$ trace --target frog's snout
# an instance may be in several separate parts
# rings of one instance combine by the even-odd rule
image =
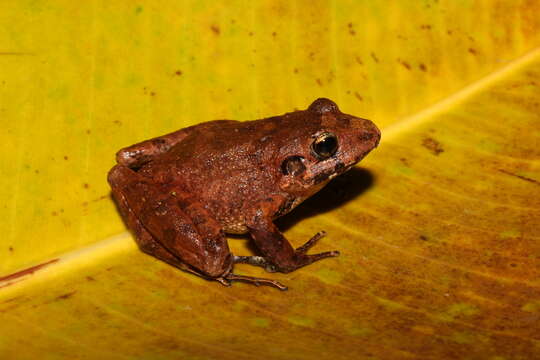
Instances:
[[[362,127],[363,131],[359,135],[359,141],[364,144],[369,144],[371,149],[377,147],[380,141],[381,137],[381,132],[375,124],[369,120],[363,119],[364,123]]]

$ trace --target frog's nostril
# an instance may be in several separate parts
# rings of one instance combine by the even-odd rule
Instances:
[[[299,175],[303,173],[306,169],[306,168],[303,162],[304,158],[300,156],[290,156],[284,160],[281,166],[282,170],[282,172],[286,175],[298,176]]]
[[[359,136],[359,140],[364,142],[367,141],[371,140],[374,136],[375,134],[372,132],[364,132]]]

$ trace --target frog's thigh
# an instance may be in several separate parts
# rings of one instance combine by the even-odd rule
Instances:
[[[114,175],[121,175],[123,171],[131,172],[131,170],[118,166],[113,169],[111,178],[112,192],[114,198],[118,206],[119,210],[127,225],[134,233],[136,242],[141,250],[153,256],[174,266],[187,271],[193,272],[190,268],[156,241],[148,231],[142,225],[129,206],[121,190],[121,183],[115,181]]]
[[[181,208],[177,197],[170,195],[169,197],[163,198],[156,197],[145,205],[141,215],[141,222],[157,241],[161,244],[171,253],[179,258],[185,263],[198,270],[210,277],[219,277],[230,272],[232,265],[232,257],[229,251],[228,244],[219,224],[199,204],[190,204]]]
[[[179,206],[179,199],[171,195],[162,193],[152,184],[132,170],[122,165],[116,165],[109,174],[109,182],[113,190],[113,195],[127,224],[135,233],[138,245],[144,251],[158,258],[184,270],[194,269],[204,275],[211,277],[221,276],[229,272],[232,265],[232,259],[226,240],[221,231],[219,224],[210,217],[200,205],[194,203],[182,210]]]

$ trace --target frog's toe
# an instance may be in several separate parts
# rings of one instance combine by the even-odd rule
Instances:
[[[325,231],[321,231],[317,233],[303,245],[297,248],[296,252],[300,254],[305,254],[317,241],[326,236],[327,233]]]
[[[227,287],[230,287],[231,285],[231,281],[228,279],[221,277],[220,278],[216,278],[214,279],[223,285]]]

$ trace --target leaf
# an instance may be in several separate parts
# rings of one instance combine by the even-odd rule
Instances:
[[[540,226],[540,22],[537,2],[481,1],[398,2],[308,1],[212,2],[208,1],[74,2],[10,1],[0,4],[0,17],[5,31],[0,34],[1,199],[0,282],[0,357],[4,359],[239,359],[462,358],[487,359],[536,358],[540,356],[540,244],[537,230]],[[110,197],[105,175],[114,162],[114,151],[131,143],[202,121],[221,118],[254,119],[303,108],[320,95],[334,99],[345,112],[372,119],[384,129],[382,145],[361,163],[279,222],[287,237],[299,245],[320,229],[329,232],[315,250],[340,249],[341,258],[325,260],[289,274],[270,274],[290,287],[287,293],[237,283],[230,289],[179,271],[139,252],[125,228]],[[248,253],[247,239],[230,239],[234,253]],[[262,276],[263,272],[248,266],[238,266],[238,272]]]

